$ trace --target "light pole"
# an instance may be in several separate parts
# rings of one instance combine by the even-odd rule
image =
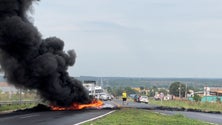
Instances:
[[[179,91],[179,98],[181,98],[181,84],[179,84],[179,89],[178,87]]]
[[[186,86],[185,95],[186,100],[187,98],[187,84],[186,82]]]
[[[19,102],[21,106],[21,102],[22,100],[21,97],[22,99],[21,93],[22,95],[21,90],[21,88],[19,88]]]

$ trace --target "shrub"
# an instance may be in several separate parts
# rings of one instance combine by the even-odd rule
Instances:
[[[197,102],[201,101],[201,96],[197,95],[199,94],[194,94],[193,100]]]

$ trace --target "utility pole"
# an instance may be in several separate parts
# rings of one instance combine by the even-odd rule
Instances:
[[[185,95],[186,100],[187,98],[187,84],[186,82],[186,86]]]
[[[103,80],[101,76],[101,78],[100,81],[101,79],[100,84],[102,88],[103,86]]]
[[[181,100],[181,84],[179,84],[179,89],[178,87],[179,91],[179,97]]]
[[[21,106],[22,102],[21,95],[22,93],[21,92],[21,88],[19,88],[19,101]]]

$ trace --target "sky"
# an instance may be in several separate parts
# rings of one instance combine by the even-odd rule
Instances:
[[[34,25],[37,27],[43,38],[55,36],[61,39],[65,42],[65,52],[73,48],[77,55],[75,66],[69,67],[68,71],[70,75],[75,76],[120,77],[170,77],[185,78],[189,77],[196,78],[222,78],[222,11],[222,0],[62,0],[43,0],[34,4],[33,8],[34,12],[30,15]]]

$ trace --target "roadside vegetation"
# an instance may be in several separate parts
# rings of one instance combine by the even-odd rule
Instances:
[[[5,93],[1,93],[0,96],[0,113],[1,111],[14,110],[18,110],[22,109],[31,108],[35,106],[36,106],[36,102],[35,101],[28,103],[21,103],[20,105],[20,101],[30,101],[38,99],[38,96],[37,96],[35,91],[31,91],[23,90],[23,91],[11,94],[9,92]],[[5,104],[6,103],[8,104]]]
[[[3,93],[2,94],[0,90],[0,101],[8,101],[23,100],[33,100],[37,98],[38,98],[38,97],[35,91],[31,91],[23,90],[23,91],[15,93],[11,93],[11,95],[9,92]]]
[[[28,108],[32,108],[32,107],[36,106],[36,103],[33,103],[29,104],[17,104],[5,105],[1,105],[0,108],[0,112],[3,111],[7,111],[20,110]]]
[[[197,101],[196,103],[196,101],[180,100],[172,100],[162,101],[162,102],[159,100],[157,101],[153,99],[149,99],[151,105],[152,104],[160,106],[176,107],[182,108],[182,107],[187,109],[191,108],[189,109],[198,109],[204,111],[218,111],[222,112],[222,103],[220,102],[201,102]]]
[[[145,124],[153,125],[210,125],[210,124],[203,122],[191,119],[185,118],[184,116],[179,114],[171,116],[167,115],[163,115],[158,113],[155,113],[151,111],[139,109],[136,109],[125,108],[118,110],[115,112],[100,119],[83,124],[86,125],[147,125]]]

